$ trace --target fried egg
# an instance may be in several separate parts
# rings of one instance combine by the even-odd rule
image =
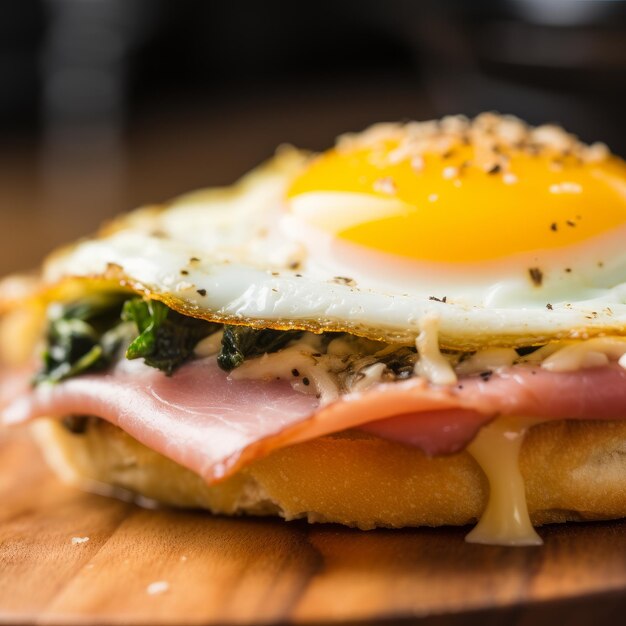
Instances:
[[[342,137],[333,149],[316,156],[283,148],[274,159],[230,188],[191,193],[162,208],[145,208],[118,220],[98,237],[52,256],[46,266],[45,279],[51,284],[78,276],[125,283],[185,313],[216,321],[277,328],[302,328],[313,332],[344,331],[390,342],[413,343],[425,316],[437,316],[442,347],[465,350],[496,346],[536,345],[559,339],[626,334],[626,163],[601,144],[585,145],[555,125],[532,128],[513,117],[485,114],[471,121],[459,116],[431,122],[377,125],[359,134]]]

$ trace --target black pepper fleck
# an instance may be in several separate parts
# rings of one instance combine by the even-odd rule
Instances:
[[[206,296],[207,292],[206,289],[199,289],[197,290],[196,290],[198,294],[202,296]]]
[[[306,377],[303,377],[302,379],[302,383],[306,386],[308,386],[310,384],[310,380]]]
[[[291,371],[292,375],[295,377],[299,377],[300,375],[299,370],[295,368],[294,367]]]
[[[551,303],[547,303],[546,306],[547,309],[549,310],[553,310],[553,307]]]
[[[558,226],[556,222],[552,222],[550,226],[550,229],[555,232],[558,230]]]
[[[181,275],[187,275],[190,273],[186,270],[182,269],[183,270],[180,270]]]
[[[542,285],[543,279],[543,272],[538,268],[534,267],[529,269],[529,274],[532,281],[534,285],[538,287]]]

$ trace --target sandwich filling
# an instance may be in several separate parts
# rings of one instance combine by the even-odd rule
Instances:
[[[498,348],[469,353],[439,351],[434,320],[426,320],[414,346],[386,344],[343,333],[322,334],[222,325],[181,315],[160,303],[117,292],[105,292],[50,310],[43,365],[31,383],[4,405],[3,420],[11,424],[46,416],[64,419],[68,428],[76,430],[79,416],[96,416],[118,426],[140,442],[204,477],[209,482],[219,481],[275,449],[330,433],[356,428],[377,436],[419,448],[430,455],[450,454],[467,448],[488,476],[492,495],[482,519],[467,540],[528,546],[540,542],[529,520],[516,458],[526,429],[537,422],[562,419],[622,419],[626,414],[626,338],[608,337],[517,350]]]

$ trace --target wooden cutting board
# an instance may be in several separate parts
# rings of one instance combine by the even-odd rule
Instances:
[[[214,517],[200,513],[147,509],[62,486],[50,473],[24,431],[0,432],[0,622],[13,624],[140,625],[243,624],[374,622],[421,618],[423,624],[534,624],[623,624],[626,607],[626,522],[556,526],[540,530],[546,544],[540,548],[509,548],[469,545],[462,540],[467,529],[421,529],[362,532],[332,525],[311,525],[268,519]]]

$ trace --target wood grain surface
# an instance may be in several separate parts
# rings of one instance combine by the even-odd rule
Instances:
[[[540,530],[546,544],[540,548],[507,548],[470,545],[462,541],[467,529],[413,529],[363,532],[331,525],[312,525],[268,519],[212,517],[201,513],[147,509],[62,486],[48,471],[25,431],[0,431],[0,622],[9,624],[146,625],[328,623],[378,623],[419,620],[423,624],[605,624],[622,624],[626,608],[626,522],[613,522],[550,527]]]

